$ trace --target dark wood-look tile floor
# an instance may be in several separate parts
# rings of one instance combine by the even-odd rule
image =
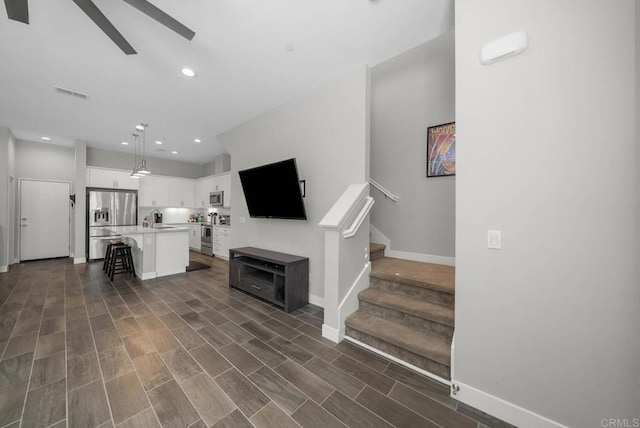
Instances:
[[[346,341],[336,345],[321,336],[323,309],[309,305],[290,314],[228,287],[228,262],[191,252],[192,259],[212,266],[206,269],[144,282],[121,274],[111,283],[102,272],[102,262],[74,265],[67,259],[35,261],[11,266],[9,273],[0,274],[0,428],[9,427],[212,427],[460,427],[509,426],[503,422],[449,398],[448,388]]]

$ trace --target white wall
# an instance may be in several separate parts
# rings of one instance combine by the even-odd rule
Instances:
[[[459,395],[462,402],[474,398],[471,387],[563,424],[578,427],[599,427],[603,418],[640,418],[640,307],[638,175],[637,95],[637,2],[633,0],[603,1],[508,0],[456,1],[456,114],[457,118],[456,321],[455,380],[463,385]],[[486,67],[479,64],[478,55],[483,44],[515,30],[527,31],[531,47],[519,56]],[[486,249],[487,229],[502,230],[502,251]]]
[[[231,159],[229,154],[225,153],[216,156],[212,162],[203,165],[203,171],[202,173],[204,177],[230,171],[231,167]]]
[[[74,224],[73,242],[74,262],[79,263],[86,261],[86,218],[87,214],[86,197],[86,141],[75,141],[75,175],[74,179],[73,192],[76,196],[76,201],[73,208]]]
[[[14,174],[14,146],[15,142],[13,136],[8,128],[0,126],[0,272],[6,272],[8,265],[12,263],[11,251],[12,225],[10,221],[11,217],[11,210],[14,210],[14,201],[10,200],[10,196],[11,192],[9,190],[10,180],[9,176]]]
[[[373,187],[370,194],[377,200],[371,212],[371,223],[390,240],[393,250],[454,258],[455,253],[455,177],[426,178],[426,137],[427,127],[455,121],[455,83],[454,32],[449,32],[371,68],[371,177],[401,198],[397,203],[387,199]]]
[[[73,182],[75,179],[75,148],[21,140],[16,140],[16,174],[19,178],[23,178]]]
[[[368,178],[367,116],[368,69],[361,67],[319,87],[309,93],[226,132],[217,137],[232,157],[232,191],[234,198],[232,209],[233,233],[231,237],[232,247],[252,246],[309,257],[310,261],[310,294],[320,297],[324,295],[323,284],[324,233],[318,223],[349,184],[366,182]],[[237,171],[293,157],[297,159],[300,178],[306,180],[306,193],[305,204],[308,217],[307,221],[264,219],[250,219],[248,213]],[[240,217],[247,219],[243,225],[240,221]]]
[[[203,176],[203,169],[202,165],[195,164],[184,162],[147,157],[147,166],[154,174],[195,179]],[[87,166],[91,166],[127,170],[133,167],[133,153],[129,154],[98,149],[87,147]]]

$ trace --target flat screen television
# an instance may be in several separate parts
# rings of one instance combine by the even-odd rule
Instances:
[[[296,160],[294,158],[241,171],[238,171],[250,217],[257,218],[290,219],[307,220],[306,213],[297,170]]]

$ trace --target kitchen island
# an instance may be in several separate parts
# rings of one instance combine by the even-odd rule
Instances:
[[[136,274],[142,280],[151,279],[185,272],[189,262],[189,228],[173,226],[145,227],[137,226],[123,226],[109,228],[113,233],[122,236],[122,241],[131,246]]]

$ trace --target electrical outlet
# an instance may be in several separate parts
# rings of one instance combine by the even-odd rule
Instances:
[[[245,217],[239,217],[240,223],[243,224],[244,224],[246,220]]]
[[[492,249],[501,249],[501,231],[497,230],[488,230],[488,235],[487,248]]]

